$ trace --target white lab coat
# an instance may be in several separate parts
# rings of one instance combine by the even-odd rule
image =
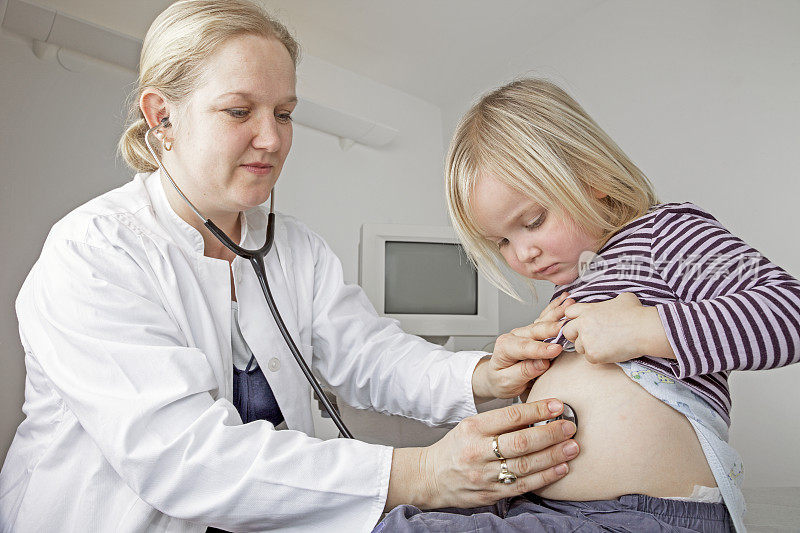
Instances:
[[[238,257],[232,264],[242,332],[271,386],[290,429],[278,432],[265,420],[244,425],[232,404],[231,301],[228,262],[203,256],[203,238],[169,208],[159,174],[137,175],[133,181],[80,207],[55,225],[16,300],[27,373],[24,421],[18,429],[0,475],[0,531],[53,531],[204,531],[206,524],[235,531],[369,531],[380,516],[386,499],[392,448],[344,439],[322,441],[313,437],[311,390],[276,328],[250,264]],[[271,288],[287,326],[307,360],[341,400],[354,406],[414,417],[429,424],[453,423],[475,413],[470,377],[481,354],[473,352],[456,355],[402,332],[395,321],[379,318],[359,287],[344,284],[340,262],[322,239],[290,216],[277,216],[275,247],[265,261]],[[253,249],[261,245],[265,231],[266,210],[257,207],[244,215],[242,244]]]

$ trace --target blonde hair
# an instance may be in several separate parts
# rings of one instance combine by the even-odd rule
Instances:
[[[242,35],[255,35],[275,39],[284,45],[296,67],[301,49],[284,25],[269,16],[260,6],[247,0],[183,0],[174,3],[161,13],[151,25],[144,39],[139,66],[139,76],[134,90],[129,97],[128,112],[128,125],[118,144],[118,150],[128,165],[138,172],[153,172],[158,166],[145,145],[145,135],[149,127],[139,107],[139,99],[144,88],[156,88],[171,102],[179,106],[198,85],[204,72],[206,60],[231,38]]]
[[[496,245],[483,237],[472,216],[474,186],[480,175],[485,173],[533,199],[546,209],[571,218],[584,232],[601,232],[601,242],[605,242],[628,222],[646,213],[658,200],[650,181],[573,98],[548,80],[530,78],[515,81],[486,94],[465,115],[457,127],[450,145],[446,165],[447,204],[452,223],[470,259],[479,271],[497,287],[516,299],[521,299],[499,267],[505,263]],[[598,200],[595,192],[606,196]]]

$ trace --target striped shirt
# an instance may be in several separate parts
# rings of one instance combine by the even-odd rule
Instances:
[[[756,370],[780,367],[800,361],[800,282],[724,228],[713,216],[692,203],[668,203],[654,206],[648,213],[622,228],[592,257],[581,256],[581,275],[571,284],[556,287],[554,298],[566,290],[576,302],[598,302],[611,299],[623,292],[633,292],[644,305],[656,306],[677,360],[645,356],[635,360],[654,370],[673,376],[689,386],[709,402],[729,425],[731,402],[727,380],[730,370]],[[552,341],[573,351],[574,345],[564,337],[563,330]]]

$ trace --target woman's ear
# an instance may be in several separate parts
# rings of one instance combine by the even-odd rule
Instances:
[[[145,88],[140,97],[139,106],[149,126],[152,127],[161,122],[162,119],[169,116],[170,107],[167,101],[162,94],[157,89]]]

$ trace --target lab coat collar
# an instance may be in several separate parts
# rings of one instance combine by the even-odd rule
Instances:
[[[174,211],[167,198],[165,188],[171,186],[166,179],[162,179],[160,170],[147,175],[138,175],[137,178],[142,179],[150,197],[155,215],[174,239],[180,246],[193,251],[200,255],[204,255],[204,243],[201,233],[185,221]],[[275,238],[273,248],[264,260],[269,280],[286,280],[293,279],[291,253],[287,243],[287,230],[280,216],[276,216]],[[240,214],[241,228],[240,246],[250,249],[260,248],[265,243],[268,212],[266,206],[258,206]],[[292,314],[287,316],[296,316],[296,310],[288,291],[288,287],[273,283],[271,288],[279,307],[288,307]],[[234,268],[241,268],[240,264],[247,264],[247,260],[237,256],[234,260]],[[298,333],[295,321],[288,321],[287,325],[294,336]]]
[[[162,221],[171,235],[181,246],[194,251],[200,255],[204,255],[204,242],[201,233],[178,215],[171,206],[166,194],[165,187],[172,187],[167,179],[163,177],[161,171],[157,170],[149,175],[145,174],[139,176],[144,182],[145,186],[152,201],[152,206],[156,217]],[[248,225],[259,220],[259,211],[264,221],[263,226],[266,227],[266,218],[263,214],[264,209],[260,206],[248,211],[253,214],[249,216],[245,213],[240,213],[241,233],[239,246],[249,247],[247,243],[249,234],[259,235],[259,230],[249,231]]]

